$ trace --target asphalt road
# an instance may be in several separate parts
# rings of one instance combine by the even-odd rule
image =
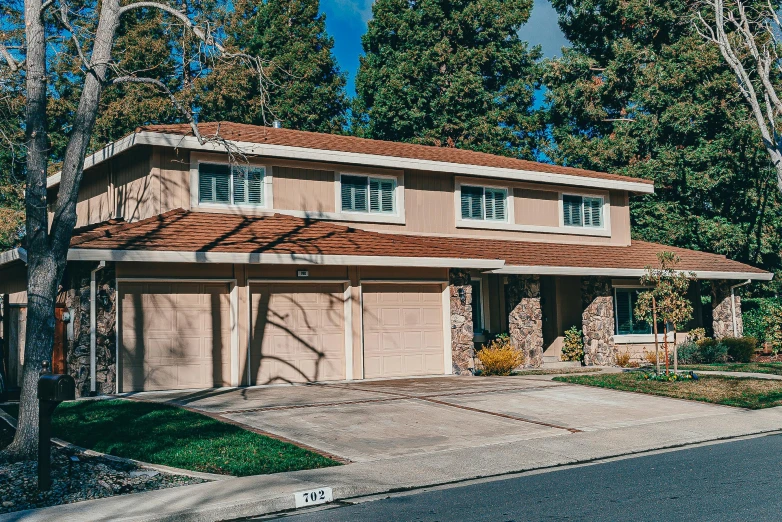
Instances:
[[[579,467],[567,468],[550,472],[391,497],[374,501],[283,517],[284,522],[325,521],[499,521],[574,520],[607,521],[631,520],[654,521],[660,520],[763,521],[782,520],[782,434],[724,443]]]

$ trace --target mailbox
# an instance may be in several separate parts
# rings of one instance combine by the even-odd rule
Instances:
[[[44,374],[39,377],[38,384],[38,401],[47,401],[58,402],[75,400],[75,381],[70,375],[54,374]]]

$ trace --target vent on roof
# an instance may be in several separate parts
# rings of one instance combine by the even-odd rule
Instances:
[[[279,129],[282,128],[282,122],[279,120],[274,120],[273,123],[273,128]]]

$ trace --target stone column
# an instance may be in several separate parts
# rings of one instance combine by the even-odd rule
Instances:
[[[733,311],[732,307],[730,287],[732,283],[731,281],[713,281],[711,293],[712,297],[713,335],[716,340],[725,337],[734,337],[733,324]],[[735,295],[736,332],[735,337],[743,337],[743,325],[740,296]]]
[[[583,312],[582,317],[582,325],[584,340],[584,365],[598,365],[602,366],[615,364],[616,348],[614,341],[614,332],[615,326],[614,317],[613,294],[609,277],[583,277],[581,283]]]
[[[76,262],[69,264],[65,289],[65,303],[68,309],[73,311],[72,324],[73,337],[66,344],[67,352],[66,357],[68,372],[76,380],[76,392],[79,397],[89,396],[90,389],[90,273],[97,265],[96,263]],[[108,263],[105,267],[96,273],[96,391],[99,395],[114,393],[116,384],[116,310],[117,302],[115,269],[113,263]]]
[[[474,365],[474,338],[472,315],[472,289],[469,272],[462,269],[451,269],[449,273],[451,332],[453,375],[472,375],[472,369]]]
[[[524,352],[525,366],[532,367],[538,367],[542,365],[543,342],[541,301],[540,296],[540,281],[538,275],[526,276],[518,276],[512,275],[508,277],[507,291],[507,300],[509,311],[508,321],[510,338],[513,345]]]

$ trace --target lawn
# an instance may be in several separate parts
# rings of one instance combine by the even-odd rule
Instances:
[[[576,367],[576,368],[545,369],[533,369],[517,371],[514,372],[510,375],[516,376],[545,375],[579,374],[584,373],[598,373],[602,370],[598,368],[581,368]]]
[[[124,400],[100,400],[96,401],[77,401],[61,404],[55,412],[52,429],[54,436],[80,446],[104,453],[147,462],[203,472],[241,476],[273,473],[335,466],[337,462],[294,445],[248,431],[203,415],[172,406]],[[16,406],[3,406],[14,418],[17,414]]]
[[[738,372],[748,372],[769,374],[778,375],[782,375],[782,363],[776,362],[751,362],[749,363],[717,363],[689,365],[680,365],[679,368],[683,369],[701,371],[715,371]]]
[[[572,376],[554,377],[555,381],[650,394],[753,409],[772,407],[782,405],[782,381],[746,378],[737,378],[721,376],[702,376],[697,380],[686,380],[674,382],[662,382],[644,379],[642,372],[624,372],[624,373],[581,376]]]

